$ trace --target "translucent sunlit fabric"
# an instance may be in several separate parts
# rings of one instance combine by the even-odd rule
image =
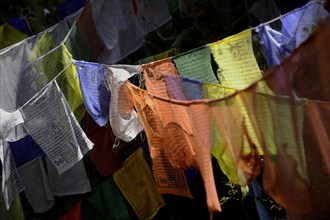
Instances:
[[[41,89],[47,82],[47,78],[43,72],[41,67],[45,65],[42,64],[43,59],[36,59],[36,58],[32,51],[36,46],[44,33],[44,32],[28,38],[18,43],[4,49],[0,50],[0,62],[1,66],[0,79],[0,107],[6,111],[11,112],[15,111],[23,105]],[[63,40],[67,30],[69,29],[66,21],[62,21],[46,30],[54,41],[57,43]],[[9,141],[16,141],[28,134],[26,132],[22,126],[17,126],[14,133],[13,133],[8,137]],[[46,67],[50,70],[55,69],[54,62],[52,62]]]
[[[200,81],[190,79],[174,75],[175,76],[169,75],[165,76],[162,76],[164,79],[167,86],[167,93],[170,98],[181,100],[185,100],[202,99],[204,98],[203,83]]]
[[[156,215],[160,208],[164,206],[165,202],[160,194],[158,194],[155,182],[149,169],[148,165],[143,157],[142,148],[138,148],[137,150],[128,157],[124,163],[124,165],[121,169],[114,173],[113,178],[116,184],[123,195],[130,204],[140,220],[141,219],[152,219]]]
[[[134,106],[138,113],[142,121],[149,143],[149,149],[151,157],[153,161],[153,170],[156,180],[159,193],[166,193],[184,196],[192,198],[184,173],[183,169],[176,167],[172,165],[169,157],[163,144],[165,139],[162,135],[165,131],[164,127],[161,123],[160,117],[155,108],[155,103],[151,102],[147,99],[145,100],[143,96],[143,92],[134,91],[138,93],[133,98]],[[166,88],[165,80],[159,82],[156,78],[160,78],[164,75],[176,75],[176,70],[173,63],[171,61],[171,57],[166,59],[147,64],[141,66],[147,86],[150,90],[163,92]],[[185,168],[187,163],[192,163],[192,157],[190,152],[186,157],[182,155],[183,153],[178,148],[178,151],[182,157],[178,156],[178,157]],[[171,139],[173,142],[174,138]]]
[[[124,92],[123,87],[124,82],[134,75],[139,74],[138,66],[128,65],[115,65],[111,66],[108,66],[108,84],[110,89],[111,97],[109,109],[109,117],[110,123],[112,130],[116,137],[127,142],[131,141],[144,129],[141,122],[136,112],[131,106],[129,102],[129,98],[127,96]]]
[[[108,72],[105,66],[100,64],[86,62],[80,61],[75,62],[79,77],[80,87],[84,101],[84,106],[85,104],[86,109],[89,114],[99,126],[104,126],[109,120],[109,113],[110,93],[107,87]]]
[[[46,76],[48,80],[50,80],[54,78],[63,68],[63,66],[61,62],[61,56],[60,51],[57,50],[47,55],[43,58],[43,61],[40,66],[35,64],[35,68],[39,68],[39,71],[44,73]],[[42,56],[46,54],[53,49],[54,49],[56,45],[48,32],[45,32],[41,37],[40,39],[34,48],[33,47],[32,54],[35,56],[30,58],[33,63],[33,58],[35,59]]]
[[[222,85],[238,89],[243,89],[247,87],[262,77],[260,70],[253,52],[252,41],[252,34],[251,29],[247,29],[237,34],[208,45],[211,51],[215,61],[218,66],[217,72],[218,78],[221,84]]]
[[[172,166],[169,158],[165,151],[164,144],[164,129],[162,125],[158,114],[155,108],[155,104],[148,99],[144,99],[143,92],[145,91],[137,89],[131,93],[132,101],[136,110],[140,117],[144,127],[148,140],[148,145],[150,153],[151,159],[152,157],[153,174],[156,180],[157,188],[159,193],[166,194],[171,194],[183,196],[190,198],[192,197],[189,188],[183,169],[177,168]],[[180,158],[180,162],[184,161]]]
[[[59,76],[57,80],[60,86],[68,101],[70,106],[76,117],[79,122],[84,115],[86,111],[83,104],[83,100],[81,92],[79,85],[79,79],[77,76],[78,74],[75,66],[72,62],[72,57],[65,46],[62,43],[61,48],[55,48],[54,42],[48,33],[49,32],[45,32],[38,43],[32,51],[35,57],[34,59],[31,59],[31,64],[34,68],[39,74],[39,79],[42,83],[46,83],[51,80],[64,70],[64,73]],[[37,61],[35,61],[39,57],[43,57]],[[52,50],[52,52],[48,52]]]
[[[61,174],[68,170],[76,164],[93,147],[93,143],[89,140],[71,111],[68,103],[56,81],[52,81],[29,102],[24,106],[20,110],[24,118],[24,125],[29,133],[51,161],[53,165],[57,170],[59,174]]]
[[[197,166],[201,172],[204,182],[207,198],[207,203],[210,213],[219,212],[221,209],[215,186],[211,161],[211,144],[206,141],[210,141],[209,134],[204,134],[201,136],[195,136],[194,133],[195,128],[192,127],[192,121],[199,121],[199,118],[195,116],[194,118],[190,117],[189,108],[183,105],[171,105],[159,99],[155,100],[146,90],[143,90],[127,82],[127,87],[131,95],[132,100],[143,122],[149,143],[151,156],[156,158],[163,154],[169,158],[170,164],[167,164],[166,167],[185,168],[193,166]],[[190,125],[190,133],[187,132],[185,125]],[[203,125],[206,122],[210,120],[206,120],[200,123]],[[205,128],[201,126],[197,128],[202,130]]]
[[[178,100],[189,100],[202,99],[206,98],[211,99],[223,98],[235,93],[236,91],[235,89],[226,87],[219,85],[199,82],[198,87],[196,85],[196,81],[188,79],[183,77],[175,76],[164,76],[165,81],[167,86],[167,91],[166,91],[170,98]],[[212,130],[213,128],[211,139],[212,154],[217,160],[222,170],[232,182],[242,185],[246,185],[246,180],[243,175],[242,170],[238,169],[237,170],[236,157],[230,149],[225,146],[219,134],[219,129],[216,123],[212,122]],[[246,110],[242,104],[241,104],[240,108],[242,113],[245,114],[245,120],[247,131],[250,135],[252,140],[256,146],[259,153],[263,154],[260,144],[256,144],[256,142],[259,143],[253,130],[250,120],[248,120],[248,115]],[[242,143],[244,152],[249,154],[250,150],[248,140],[245,136]],[[243,132],[243,130],[238,130],[235,132]],[[191,98],[192,93],[195,95]]]
[[[82,94],[79,83],[79,78],[76,66],[75,65],[72,61],[72,57],[70,53],[68,51],[64,44],[61,44],[62,56],[61,62],[64,67],[63,70],[64,71],[56,80],[58,83],[68,103],[78,122],[80,122],[84,116],[86,112],[83,99]]]
[[[155,108],[164,120],[164,114],[174,115],[172,111],[162,112],[158,106],[165,105],[176,105],[190,113],[193,135],[197,137],[204,146],[210,146],[213,129],[215,123],[224,146],[231,151],[238,167],[242,169],[248,183],[260,174],[261,160],[246,123],[246,119],[248,116],[257,139],[260,143],[264,154],[263,185],[268,194],[285,208],[290,217],[300,219],[328,219],[330,215],[328,205],[330,201],[330,192],[328,188],[330,177],[330,161],[329,157],[330,147],[329,137],[330,131],[329,123],[330,119],[330,65],[328,61],[330,56],[330,46],[327,42],[330,38],[330,18],[325,22],[321,23],[315,34],[283,61],[281,65],[270,70],[263,79],[244,89],[218,99],[209,99],[189,101],[176,100],[159,96],[138,88],[127,82],[127,86],[134,99],[139,96],[150,103],[157,99],[157,104]],[[248,140],[249,146],[242,145],[244,138]],[[180,111],[176,111],[177,117],[181,117]],[[249,147],[248,153],[243,149]],[[265,87],[265,82],[271,90]],[[153,127],[158,128],[156,122]],[[243,106],[246,113],[241,110]],[[166,137],[164,133],[160,137]]]
[[[194,136],[194,131],[197,127],[193,128],[192,120],[198,120],[198,118],[191,118],[191,114],[190,109],[180,105],[170,105],[155,98],[151,103],[153,102],[153,111],[158,113],[159,120],[160,124],[158,126],[163,127],[163,131],[158,135],[163,136],[163,145],[166,153],[172,165],[177,168],[185,168],[193,166],[198,167],[203,178],[207,197],[207,202],[210,213],[221,211],[219,200],[216,191],[211,160],[211,144],[208,144],[204,141],[208,139],[210,140],[208,136],[204,136],[205,140],[199,136]],[[177,72],[170,58],[168,59],[148,64],[142,66],[147,90],[152,94],[166,99],[170,97],[167,92],[170,91],[176,91],[176,99],[187,100],[185,93],[182,87],[174,85],[169,91],[169,80],[164,80],[163,76],[175,76]]]
[[[328,42],[330,38],[330,18],[327,18],[325,22],[320,23],[319,27],[315,34],[308,40],[304,43],[277,67],[271,69],[269,75],[265,79],[268,85],[276,94],[290,97],[290,102],[291,112],[294,113],[297,108],[302,108],[305,115],[302,126],[303,146],[303,150],[295,148],[288,147],[288,141],[281,137],[288,137],[284,133],[288,131],[288,122],[283,123],[286,127],[274,131],[279,137],[280,142],[276,145],[278,154],[276,158],[266,159],[266,163],[264,175],[264,186],[271,196],[287,209],[289,216],[295,217],[302,216],[306,219],[327,219],[330,215],[328,205],[330,201],[330,193],[328,188],[328,184],[330,179],[330,144],[329,139],[330,129],[329,125],[330,117],[330,65],[329,61],[330,53],[330,46]],[[296,135],[291,137],[298,143],[299,125],[297,114],[292,114],[293,129],[292,133]],[[253,99],[246,99],[247,101],[260,102],[260,98],[251,95]],[[261,133],[261,137],[266,141],[265,133]],[[275,121],[280,112],[275,114],[273,122]],[[300,160],[297,158],[305,158],[305,164]],[[300,172],[305,165],[305,174]]]
[[[177,68],[180,75],[189,78],[191,78],[205,82],[213,83],[215,84],[219,84],[219,82],[215,75],[215,74],[212,68],[211,59],[211,54],[210,49],[206,46],[204,46],[192,51],[190,51],[181,55],[175,57],[173,60]]]
[[[183,77],[175,76],[163,76],[167,86],[167,93],[170,98],[178,100],[191,100],[209,98],[222,98],[234,93],[237,90],[218,85],[206,83],[199,82],[196,87],[196,81],[188,79]],[[219,129],[215,123],[213,123],[213,130],[211,139],[212,141],[211,148],[212,146],[212,154],[217,160],[222,170],[232,182],[243,185],[246,184],[246,180],[239,175],[240,170],[237,169],[237,163],[236,165],[235,155],[232,155],[232,151],[228,148],[225,147],[223,142],[219,134]],[[194,96],[188,95],[193,93]]]
[[[261,24],[258,29],[262,39],[261,44],[263,45],[268,65],[271,67],[280,64],[282,60],[290,54],[296,48],[307,39],[317,26],[317,22],[329,16],[329,14],[324,8],[321,1],[313,1],[281,17],[281,30],[276,30],[271,28],[270,24]]]

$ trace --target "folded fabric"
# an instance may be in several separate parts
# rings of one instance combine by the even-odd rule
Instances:
[[[82,201],[81,208],[81,213],[82,219],[87,220],[102,220],[109,219],[120,220],[127,219],[127,220],[131,219],[125,204],[125,202],[112,177],[109,177],[94,191],[87,197]]]
[[[261,43],[264,49],[268,65],[270,67],[280,64],[283,59],[293,52],[292,51],[304,42],[308,38],[315,28],[320,20],[326,18],[329,14],[324,8],[320,1],[311,1],[305,5],[293,11],[286,14],[281,17],[281,30],[275,30],[271,28],[269,24],[262,24],[257,28],[260,34],[262,39]]]
[[[44,158],[38,158],[24,165],[18,169],[18,171],[25,188],[24,193],[28,201],[32,208],[35,213],[43,213],[50,209],[55,203],[55,200],[51,190],[47,176],[47,173],[43,159]]]
[[[156,215],[160,208],[164,206],[165,203],[162,197],[157,191],[156,185],[146,162],[143,157],[142,150],[143,149],[139,148],[125,161],[124,165],[121,169],[114,173],[113,177],[116,184],[139,218],[140,219],[152,219]]]
[[[53,81],[36,96],[21,109],[25,121],[24,125],[38,145],[39,145],[53,165],[57,170],[60,175],[72,167],[93,147],[93,143],[88,139],[78,123],[69,107],[67,102],[56,81]]]
[[[1,57],[0,61],[1,65],[0,84],[0,108],[6,111],[13,112],[22,106],[40,90],[46,83],[45,79],[47,79],[42,72],[40,67],[43,59],[36,59],[32,52],[32,51],[38,43],[44,33],[39,33],[5,49],[0,50]],[[63,33],[69,29],[66,21],[62,21],[46,30],[55,42],[55,45],[62,41],[64,37]],[[8,137],[8,141],[16,141],[28,135],[25,129],[21,126],[17,126],[12,134]]]
[[[89,114],[99,126],[105,126],[109,119],[110,92],[107,86],[108,75],[109,73],[105,66],[100,64],[84,62],[82,61],[77,61],[75,62],[79,77],[80,87],[84,101],[84,106],[85,104],[86,109]]]
[[[45,32],[37,44],[32,51],[35,57],[39,61],[35,62],[32,58],[33,65],[36,70],[40,73],[39,80],[43,82],[42,84],[45,84],[56,77],[58,83],[78,121],[81,121],[86,111],[83,105],[83,100],[80,88],[79,87],[79,80],[77,76],[77,71],[75,66],[72,62],[72,57],[65,46],[62,44],[56,48],[56,46],[52,38],[48,32]],[[63,73],[59,76],[56,76],[61,73]],[[42,57],[41,60],[37,58]]]
[[[286,209],[289,217],[312,219],[321,216],[327,219],[330,215],[328,207],[329,201],[329,193],[328,188],[330,165],[329,157],[327,157],[330,148],[329,141],[329,127],[327,123],[329,119],[329,110],[330,92],[328,84],[330,81],[330,68],[328,60],[330,48],[327,42],[330,36],[330,18],[320,23],[318,29],[313,36],[298,48],[288,57],[282,61],[281,65],[271,69],[268,74],[272,77],[266,78],[267,84],[276,94],[290,97],[291,102],[290,106],[291,118],[289,124],[287,120],[279,121],[287,127],[294,126],[293,136],[296,144],[289,145],[294,147],[288,147],[287,138],[287,130],[281,127],[275,131],[279,138],[272,138],[276,141],[277,153],[274,163],[271,155],[265,159],[265,167],[263,185],[266,191],[281,205]],[[297,118],[297,112],[292,110],[299,108],[302,108],[304,115],[303,123],[302,140],[297,138],[299,127],[299,121]],[[274,123],[277,123],[276,116],[282,113],[279,111],[271,116],[275,118]],[[303,146],[303,150],[296,148],[296,146]],[[266,132],[261,132],[260,135],[266,135]],[[281,132],[285,133],[280,135]]]
[[[72,61],[72,57],[68,50],[67,49],[64,44],[61,44],[62,56],[62,60],[61,60],[64,67],[62,71],[64,72],[56,79],[60,87],[62,92],[63,92],[68,103],[71,109],[74,114],[76,119],[80,122],[84,116],[86,112],[86,110],[84,106],[84,103],[81,91],[79,84],[79,80],[78,73],[76,67]]]
[[[131,99],[141,118],[144,124],[145,129],[149,142],[151,156],[155,155],[154,161],[156,165],[164,170],[158,174],[159,185],[169,186],[175,184],[172,190],[172,194],[177,193],[176,190],[187,193],[185,185],[186,181],[184,175],[176,179],[173,183],[169,184],[167,177],[166,172],[173,172],[171,168],[185,168],[193,166],[199,169],[204,181],[208,208],[211,214],[221,210],[220,205],[215,186],[211,161],[211,143],[210,134],[207,130],[208,128],[206,123],[211,123],[211,118],[203,117],[203,112],[208,110],[202,105],[196,105],[196,109],[190,110],[186,105],[176,105],[173,103],[180,100],[174,100],[172,104],[168,103],[169,99],[163,96],[150,95],[147,91],[138,88],[130,83],[126,83],[127,87],[131,95]],[[156,158],[168,158],[169,162],[162,164],[163,161]],[[158,91],[165,93],[166,91]]]
[[[112,130],[116,137],[127,142],[133,140],[143,129],[142,124],[136,112],[130,105],[129,100],[123,89],[123,85],[126,80],[135,75],[140,73],[138,67],[139,66],[123,65],[114,65],[112,66],[108,66],[110,73],[109,71],[108,81],[111,94],[111,99],[109,108],[109,113],[110,123]]]
[[[176,168],[185,168],[194,166],[198,168],[204,180],[208,207],[211,214],[221,210],[219,200],[216,191],[211,160],[211,148],[207,141],[210,141],[209,136],[193,134],[195,130],[199,129],[193,125],[192,121],[197,121],[201,116],[193,116],[193,110],[180,105],[171,105],[161,100],[149,98],[141,89],[139,93],[135,90],[132,96],[135,106],[139,95],[142,103],[147,103],[152,107],[152,111],[149,110],[148,114],[152,113],[159,118],[158,121],[152,120],[148,116],[144,124],[148,123],[158,128],[158,132],[164,152],[168,157],[172,166]],[[168,84],[168,80],[163,80],[164,76],[168,75],[168,79],[171,77],[175,78],[176,69],[174,67],[169,58],[167,61],[159,61],[158,69],[155,64],[151,65],[145,65],[144,74],[147,90],[152,94],[165,99],[169,99],[171,94],[175,97],[177,94],[180,98],[177,100],[187,100],[186,94],[182,88],[178,83],[172,84]],[[209,121],[203,118],[198,125],[202,126]],[[166,69],[159,68],[166,63]],[[140,115],[145,114],[140,111]],[[176,91],[175,96],[173,95]]]
[[[182,168],[175,167],[171,164],[171,160],[166,152],[164,144],[164,127],[161,123],[161,119],[155,108],[155,104],[148,99],[144,101],[143,94],[138,92],[135,94],[128,90],[130,94],[131,100],[141,119],[147,136],[150,155],[152,159],[153,173],[157,186],[158,192],[165,194],[171,194],[183,196],[190,198],[192,198],[187,181]],[[141,66],[148,89],[158,92],[163,92],[167,86],[164,80],[156,80],[163,75],[177,75],[177,71],[170,57],[162,60],[146,64]],[[186,158],[188,162],[191,157],[191,153],[183,157],[184,151],[179,149],[174,152],[180,152],[176,156],[180,158],[180,161],[186,165],[185,160]],[[181,149],[185,146],[179,145]],[[189,147],[186,147],[188,150],[189,153]],[[173,141],[175,138],[171,138]]]

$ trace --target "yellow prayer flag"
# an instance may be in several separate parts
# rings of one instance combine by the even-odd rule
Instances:
[[[64,73],[57,79],[57,81],[61,88],[69,104],[69,105],[75,116],[78,121],[81,121],[84,116],[86,112],[84,105],[82,94],[80,89],[78,73],[76,67],[72,61],[72,57],[63,43],[61,44],[62,54],[62,63],[65,69]]]
[[[143,149],[139,148],[124,162],[124,166],[113,175],[114,180],[121,191],[136,213],[138,217],[142,220],[152,219],[157,213],[159,209],[165,205],[165,202],[162,197],[157,191],[156,185],[148,166],[146,162],[143,157],[142,150]]]
[[[60,51],[56,50],[50,53],[48,52],[55,48],[55,44],[50,35],[46,30],[35,47],[33,48],[32,53],[34,55],[33,59],[35,59],[45,55],[42,59],[40,59],[38,63],[43,72],[47,77],[49,81],[51,80],[59,73],[63,70],[63,66],[61,60],[61,56]]]
[[[7,47],[13,44],[21,41],[28,37],[27,35],[21,32],[15,28],[10,25],[6,23],[0,26],[0,49]]]
[[[220,81],[222,85],[240,89],[247,87],[262,77],[262,75],[255,58],[252,46],[251,30],[249,29],[237,34],[226,38],[220,41],[213,43],[209,45],[211,51],[218,66],[217,74]]]

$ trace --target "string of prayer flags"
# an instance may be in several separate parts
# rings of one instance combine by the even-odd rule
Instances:
[[[171,160],[166,152],[164,144],[164,137],[165,131],[163,126],[161,123],[161,119],[155,107],[155,103],[150,99],[145,99],[142,90],[131,88],[128,87],[131,99],[143,123],[144,127],[149,143],[149,149],[153,164],[152,162],[154,176],[156,180],[158,191],[163,194],[171,194],[183,196],[190,198],[192,197],[182,168],[175,167],[171,164]],[[167,86],[165,81],[159,80],[162,75],[178,75],[174,65],[171,61],[171,57],[166,59],[147,64],[141,66],[146,82],[147,88],[153,91],[164,92]],[[192,162],[191,153],[187,156],[180,158],[180,162],[186,164],[185,160]],[[180,151],[181,156],[185,151]],[[184,145],[180,146],[184,148]],[[175,153],[171,154],[175,156]],[[188,148],[187,154],[189,152]]]
[[[252,46],[252,38],[251,31],[252,30],[248,29],[237,34],[226,38],[217,42],[210,44],[209,46],[213,56],[218,66],[217,74],[218,78],[222,85],[238,89],[242,89],[247,87],[262,77],[262,76],[255,58]]]
[[[49,33],[46,30],[38,42],[34,48],[33,47],[32,53],[35,57],[30,57],[32,65],[40,71],[40,73],[44,73],[46,75],[40,74],[40,78],[43,77],[48,77],[43,81],[47,82],[53,79],[58,73],[62,71],[63,67],[63,65],[61,62],[61,55],[59,51],[57,50],[49,54],[46,54],[50,51],[55,48],[55,44]],[[42,56],[44,56],[44,57],[40,63],[35,63],[32,61]]]
[[[142,148],[138,148],[124,163],[124,166],[116,172],[114,173],[113,177],[115,182],[125,198],[130,204],[139,218],[140,220],[147,219],[152,219],[156,215],[160,208],[164,206],[165,202],[160,194],[158,194],[156,186],[154,180],[147,164],[143,157]]]
[[[105,126],[109,120],[109,115],[110,93],[108,87],[107,89],[108,72],[105,66],[100,64],[84,62],[80,61],[76,61],[75,64],[79,75],[79,79],[80,87],[83,98],[84,104],[86,109],[89,114],[99,126]]]
[[[173,62],[175,63],[177,70],[178,68],[179,75],[201,81],[215,84],[219,84],[219,82],[216,77],[213,71],[211,61],[211,53],[208,47],[204,46],[194,50],[187,52],[189,53],[184,53],[173,58]]]
[[[25,120],[25,126],[31,135],[45,153],[57,170],[60,175],[72,167],[93,147],[93,143],[88,139],[82,130],[70,109],[67,102],[56,81],[52,81],[48,86],[44,88],[41,92],[22,108],[21,111]]]
[[[287,130],[282,128],[274,130],[280,138],[275,139],[277,151],[277,157],[275,158],[270,155],[265,154],[265,158],[264,183],[265,190],[285,208],[289,216],[312,219],[321,216],[330,216],[329,210],[327,204],[329,204],[329,195],[328,184],[330,176],[329,171],[330,164],[328,155],[330,151],[329,138],[330,131],[328,126],[330,106],[329,108],[330,93],[328,84],[330,81],[330,69],[328,60],[330,51],[328,41],[330,34],[330,17],[321,22],[318,29],[312,37],[304,43],[289,56],[283,60],[280,66],[276,66],[269,71],[269,76],[265,78],[266,83],[276,95],[289,97],[291,117],[291,123],[285,123],[285,125],[294,126],[292,138],[296,145],[289,145],[295,147],[288,147],[287,139],[282,140],[282,135],[286,138],[286,134],[281,134],[282,131],[287,133]],[[300,130],[299,109],[301,107],[304,114],[302,126],[302,131]],[[281,111],[278,111],[273,117],[280,116]],[[249,112],[250,115],[259,115],[255,112]],[[303,144],[303,150],[296,148]],[[263,132],[259,134],[263,136],[267,133]],[[304,169],[304,161],[306,165],[306,169]],[[311,82],[314,86],[310,88]],[[299,138],[302,133],[302,140]],[[305,157],[305,161],[300,159]],[[267,136],[263,139],[267,140]]]
[[[293,50],[301,45],[312,33],[315,29],[319,21],[327,17],[330,14],[324,8],[320,1],[311,1],[305,5],[293,11],[282,16],[280,20],[281,22],[281,30],[272,29],[269,24],[262,24],[258,26],[257,31],[259,32],[262,39],[261,43],[264,49],[267,61],[269,68],[280,64],[282,60],[290,54],[291,54]]]
[[[162,194],[170,194],[188,197],[188,198],[192,198],[186,178],[184,172],[183,168],[177,168],[172,165],[164,147],[164,129],[161,125],[161,122],[158,114],[155,108],[155,104],[149,99],[144,99],[144,95],[143,91],[137,88],[127,86],[130,94],[131,99],[138,114],[142,121],[147,137],[148,141],[148,145],[152,162],[153,174],[156,181],[158,192]],[[179,161],[182,161],[181,157]]]
[[[161,98],[162,99],[153,98],[143,93],[143,99],[151,99],[149,103],[153,103],[153,107],[154,115],[159,118],[157,127],[163,129],[159,135],[162,136],[161,145],[164,149],[173,167],[178,168],[186,168],[193,165],[199,169],[204,181],[207,198],[207,203],[210,213],[218,212],[221,210],[219,200],[216,192],[211,161],[211,149],[209,136],[205,137],[205,133],[198,135],[193,133],[198,129],[200,133],[203,129],[202,127],[201,130],[193,125],[192,121],[197,121],[201,127],[204,126],[207,121],[205,118],[199,122],[199,116],[192,116],[197,109],[192,110],[182,105],[177,105],[168,103],[161,99],[169,100],[168,91],[169,86],[163,78],[165,75],[175,76],[177,72],[173,66],[173,63],[166,63],[172,60],[169,59],[142,66],[147,89],[151,94]],[[164,66],[166,65],[162,72],[158,71],[158,67]],[[180,88],[170,88],[170,90],[176,91],[180,91]],[[173,83],[173,87],[177,85]],[[182,98],[185,96],[182,93]],[[146,124],[151,122],[145,122]]]
[[[76,66],[72,61],[72,57],[68,50],[67,49],[64,44],[61,44],[62,55],[62,59],[61,61],[64,67],[63,70],[64,72],[59,76],[58,76],[56,80],[61,89],[68,103],[78,122],[80,122],[84,116],[86,112],[86,110],[84,106],[84,101],[82,95],[82,94],[79,83],[79,78]]]
[[[128,96],[125,93],[123,89],[123,83],[131,77],[135,75],[140,73],[137,66],[123,65],[114,65],[108,68],[109,74],[108,78],[108,82],[111,94],[109,114],[110,123],[112,130],[116,137],[127,142],[133,140],[143,129],[142,123],[135,110],[130,105]]]

